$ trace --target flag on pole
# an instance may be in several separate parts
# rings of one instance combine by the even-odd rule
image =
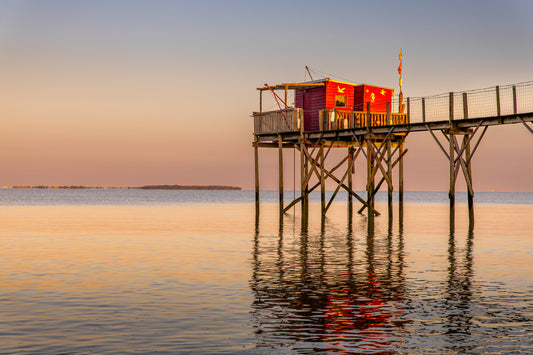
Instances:
[[[402,65],[402,48],[399,53],[399,57],[400,63],[398,69],[398,73],[401,77]]]

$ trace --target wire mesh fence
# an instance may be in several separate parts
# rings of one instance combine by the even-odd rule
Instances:
[[[455,120],[502,116],[520,113],[526,113],[533,112],[533,81],[503,86],[497,86],[489,88],[443,94],[426,97],[421,97],[409,98],[407,108],[410,123],[415,123],[448,120],[451,118]]]

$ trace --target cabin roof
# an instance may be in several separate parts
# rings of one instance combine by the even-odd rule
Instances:
[[[322,79],[311,81],[299,83],[286,83],[273,85],[269,85],[265,84],[265,86],[256,89],[262,91],[273,89],[271,90],[304,90],[319,87],[325,86],[327,81],[338,83],[346,84],[355,86],[358,85],[354,83],[344,82],[336,80],[332,80],[328,78],[324,78],[326,79]]]

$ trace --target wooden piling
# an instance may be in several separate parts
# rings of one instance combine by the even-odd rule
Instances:
[[[308,165],[309,162],[306,153],[307,148],[304,141],[303,136],[300,140],[301,164],[301,197],[302,217],[307,216],[308,212]]]
[[[279,169],[278,167],[279,173],[279,204],[280,214],[283,214],[284,206],[284,198],[283,169],[283,139],[281,134],[279,134],[278,137],[279,162]]]
[[[404,173],[403,154],[404,156],[403,142],[400,143],[399,152],[399,160],[398,177],[399,181],[398,186],[398,198],[399,208],[399,212],[403,217],[403,213],[404,193],[403,195],[404,189]]]
[[[374,176],[373,172],[374,164],[374,156],[372,146],[373,141],[369,137],[371,133],[371,128],[372,124],[371,117],[371,104],[369,101],[367,104],[367,136],[365,139],[367,147],[367,193],[368,215],[369,219],[374,217],[373,209],[374,211]]]
[[[466,169],[467,173],[465,177],[470,183],[467,183],[468,189],[468,203],[469,219],[470,225],[474,225],[474,203],[473,199],[474,195],[472,174],[471,167],[471,159],[470,140],[468,135],[465,135],[463,139],[463,144],[466,144],[465,153],[465,161],[467,162]]]
[[[449,145],[450,185],[449,189],[450,211],[450,217],[454,222],[455,210],[455,173],[455,156],[454,135],[452,132],[453,127],[454,113],[454,100],[453,92],[449,92],[449,97]],[[452,220],[449,221],[452,223]]]
[[[349,168],[351,166],[350,172],[348,174],[348,186],[349,190],[353,191],[353,187],[352,176],[354,173],[354,149],[355,148],[352,147],[348,148],[348,164]],[[351,194],[352,193],[348,193],[348,215],[351,216],[353,215],[353,198]]]
[[[321,196],[321,214],[322,218],[325,218],[326,211],[325,192],[325,162],[324,149],[324,145],[321,141],[320,156],[320,174]]]
[[[372,146],[372,141],[367,139],[366,141],[367,143],[367,193],[368,215],[369,217],[374,216],[373,209],[374,211],[374,177],[373,173],[374,163],[374,156]]]
[[[256,213],[260,212],[259,211],[259,172],[258,151],[258,140],[256,136],[254,143],[254,154],[255,174],[255,197]]]
[[[455,207],[455,158],[454,135],[450,133],[449,136],[449,156],[450,184],[449,191],[450,209],[450,213],[454,215]]]
[[[387,158],[387,174],[390,182],[392,182],[392,160],[391,140],[390,138],[386,140]],[[388,187],[388,212],[389,220],[393,219],[392,218],[393,212],[393,186],[389,182]],[[386,103],[387,121],[387,125],[392,125],[391,114],[391,110],[390,103],[388,102]]]

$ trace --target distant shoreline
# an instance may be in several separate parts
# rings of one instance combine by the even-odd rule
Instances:
[[[135,187],[101,187],[79,186],[53,186],[40,185],[36,186],[12,186],[11,188],[16,189],[132,189],[155,190],[242,190],[241,187],[218,185],[150,185]],[[5,186],[2,188],[8,188],[10,187]]]

